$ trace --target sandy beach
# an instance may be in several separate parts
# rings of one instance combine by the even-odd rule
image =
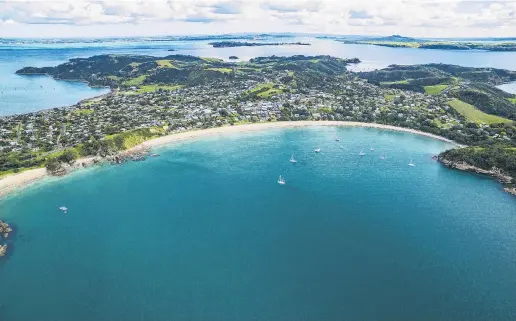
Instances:
[[[432,138],[450,143],[460,147],[461,145],[443,137],[412,129],[372,123],[351,122],[339,121],[301,121],[287,122],[277,122],[250,124],[220,127],[177,133],[153,139],[145,142],[132,148],[131,150],[142,148],[152,148],[178,142],[224,134],[239,133],[245,133],[270,129],[289,128],[299,128],[311,126],[336,126],[363,127],[411,133]],[[14,191],[28,186],[47,177],[46,168],[38,168],[7,176],[0,180],[0,198]],[[94,157],[77,159],[75,167],[80,168],[82,164],[89,165],[93,162]]]

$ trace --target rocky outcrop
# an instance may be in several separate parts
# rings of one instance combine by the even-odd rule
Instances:
[[[1,220],[0,221],[0,240],[4,239],[4,240],[8,238],[10,233],[13,231],[11,227],[6,223]],[[5,257],[7,253],[8,245],[6,244],[0,244],[0,258]]]
[[[516,187],[505,187],[504,190],[505,191],[508,193],[509,193],[516,196]]]
[[[4,239],[8,238],[9,234],[10,233],[12,232],[12,228],[6,223],[0,220],[0,236],[4,238]]]
[[[150,149],[146,147],[142,146],[140,146],[140,147],[125,151],[118,154],[107,157],[106,156],[106,160],[110,161],[113,164],[122,164],[127,161],[129,160],[136,161],[142,161],[146,159],[149,155]]]
[[[483,169],[469,164],[465,162],[455,162],[447,159],[441,156],[436,159],[444,165],[449,168],[486,175],[490,176],[497,179],[501,183],[505,185],[511,184],[510,185],[514,184],[513,178],[510,176],[504,173],[498,168],[494,167],[489,170]],[[503,190],[516,196],[516,187],[506,186]]]

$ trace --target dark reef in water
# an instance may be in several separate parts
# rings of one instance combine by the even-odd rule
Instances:
[[[8,238],[10,234],[13,230],[8,223],[6,223],[1,220],[0,221],[0,240],[4,240]],[[5,257],[7,253],[8,245],[6,244],[0,244],[0,258]]]

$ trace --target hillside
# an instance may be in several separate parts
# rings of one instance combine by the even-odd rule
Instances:
[[[473,106],[486,113],[516,120],[516,105],[512,102],[516,96],[494,87],[501,84],[516,81],[516,72],[507,70],[491,68],[476,68],[442,64],[427,64],[410,66],[392,65],[384,69],[358,73],[359,77],[365,79],[369,82],[383,87],[407,90],[435,95],[444,95],[458,99]]]
[[[92,86],[108,86],[112,88],[123,87],[140,87],[155,84],[168,84],[188,86],[193,86],[221,81],[230,81],[237,78],[246,77],[253,77],[253,74],[259,74],[274,70],[291,70],[299,74],[300,80],[307,79],[316,79],[325,75],[345,72],[347,64],[358,63],[359,59],[341,59],[328,56],[315,56],[309,57],[303,56],[255,58],[248,62],[230,63],[214,58],[203,58],[181,55],[172,55],[160,58],[149,56],[119,55],[101,55],[88,58],[76,58],[55,67],[45,67],[41,68],[27,67],[17,71],[16,74],[47,74],[57,79],[85,81]]]

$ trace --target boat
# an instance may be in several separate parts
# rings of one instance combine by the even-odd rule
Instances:
[[[290,159],[290,162],[293,163],[297,163],[297,160],[295,160],[293,154]]]
[[[67,207],[63,206],[59,207],[60,211],[61,209],[66,215],[67,211]]]
[[[278,179],[278,184],[283,185],[287,184],[286,183],[284,179],[283,179],[281,175],[280,175]]]
[[[337,137],[336,139],[335,137],[335,141],[339,141],[341,140]]]
[[[151,155],[153,157],[157,157],[161,155],[155,153]]]
[[[415,165],[412,160],[411,158],[409,165],[408,163],[408,165],[412,167],[415,167]]]
[[[320,153],[321,149],[319,148],[315,149],[314,150],[315,153]]]
[[[385,156],[383,155],[379,158],[382,160],[386,159],[385,158]]]
[[[363,150],[364,149],[362,149],[359,154],[359,156],[365,156],[366,155]]]
[[[371,145],[370,150],[370,151],[374,151],[374,149]]]

